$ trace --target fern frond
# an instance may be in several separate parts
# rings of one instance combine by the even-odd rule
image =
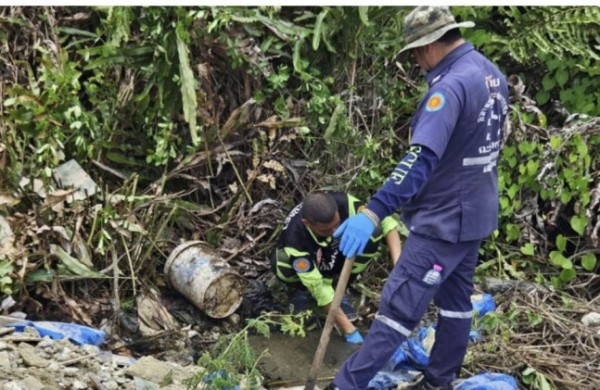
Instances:
[[[511,7],[505,11],[506,17],[505,24],[511,32],[512,37],[506,46],[512,56],[519,62],[525,62],[531,58],[531,53],[538,50],[544,53],[550,53],[562,59],[568,53],[573,56],[582,56],[600,61],[600,51],[592,44],[596,37],[600,35],[600,7],[582,6],[575,7]]]

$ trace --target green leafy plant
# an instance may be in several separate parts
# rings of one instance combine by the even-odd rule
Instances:
[[[600,31],[600,11],[597,7],[585,6],[541,7],[489,7],[473,8],[456,7],[456,12],[463,18],[476,18],[477,28],[465,30],[465,36],[484,52],[498,62],[509,64],[514,61],[530,69],[531,79],[525,80],[535,88],[534,94],[538,104],[550,107],[551,102],[557,103],[571,113],[600,114],[600,94],[598,90],[600,82],[597,76],[600,72],[598,64],[600,57],[600,43],[597,38]]]
[[[0,262],[0,291],[2,294],[9,295],[13,293],[13,281],[11,275],[14,269],[13,263],[7,259],[2,259]]]
[[[521,372],[521,377],[524,383],[530,386],[531,389],[538,390],[550,390],[555,388],[551,381],[550,381],[541,373],[530,367],[528,367]]]
[[[240,384],[241,376],[245,377],[247,389],[258,389],[261,385],[262,377],[256,366],[262,357],[267,355],[269,351],[263,351],[259,356],[250,345],[248,339],[250,330],[254,330],[267,338],[270,333],[270,327],[278,327],[283,332],[292,336],[304,337],[304,320],[312,315],[308,310],[298,314],[290,315],[270,313],[263,313],[259,317],[248,320],[248,324],[239,332],[219,338],[213,349],[216,353],[205,352],[198,360],[197,364],[204,367],[204,371],[187,380],[187,389],[227,389]]]

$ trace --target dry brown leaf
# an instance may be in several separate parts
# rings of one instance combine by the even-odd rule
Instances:
[[[0,194],[0,206],[5,205],[11,206],[11,207],[19,203],[20,200],[9,195],[4,194]]]
[[[138,318],[139,318],[140,330],[144,336],[149,336],[153,335],[163,330],[172,330],[177,329],[177,325],[173,317],[163,305],[159,302],[157,294],[153,289],[147,294],[141,294],[136,298]]]
[[[239,129],[247,124],[249,120],[249,115],[252,108],[256,103],[254,99],[250,99],[237,109],[233,110],[225,124],[222,127],[219,132],[222,138],[225,139],[227,135],[231,132]]]
[[[114,220],[110,220],[110,225],[120,234],[130,240],[132,237],[132,235],[130,231],[124,228]]]
[[[272,116],[262,122],[253,126],[256,127],[263,127],[261,126],[272,128],[296,127],[302,124],[302,118],[296,118],[298,117],[284,119],[284,120],[276,121],[277,116]]]
[[[211,72],[210,71],[210,64],[208,63],[202,63],[197,65],[197,69],[198,73],[201,77],[207,81],[210,81]]]
[[[289,133],[291,134],[288,134],[284,135],[279,138],[279,141],[285,142],[289,142],[293,140],[297,139],[297,134]]]
[[[264,126],[271,128],[272,127],[276,127],[277,122],[278,123],[277,119],[277,115],[274,115],[255,125],[255,127],[259,127]]]
[[[0,259],[7,257],[11,258],[15,251],[14,245],[15,241],[15,237],[13,233],[9,223],[5,218],[0,216]]]
[[[278,172],[285,173],[285,169],[283,165],[280,163],[274,160],[269,160],[263,164],[264,167],[272,169]]]
[[[63,293],[63,298],[70,309],[73,316],[75,318],[82,322],[85,325],[93,327],[94,324],[90,316],[82,309],[83,305],[81,305],[76,301]]]
[[[77,188],[72,188],[74,189],[69,189],[63,190],[61,189],[55,190],[47,194],[47,197],[44,203],[44,205],[49,205],[51,206],[63,201],[66,200],[68,196],[73,194],[73,193],[77,192]]]
[[[260,181],[266,183],[270,184],[269,185],[272,189],[276,189],[275,182],[275,178],[273,175],[269,174],[262,174],[257,177],[257,179]]]
[[[80,12],[70,16],[68,16],[59,18],[59,20],[63,22],[66,21],[78,21],[85,20],[89,19],[92,14],[92,12],[86,12],[88,13]]]

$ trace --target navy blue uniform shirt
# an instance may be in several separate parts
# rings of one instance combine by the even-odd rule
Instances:
[[[425,183],[416,195],[402,205],[402,220],[411,232],[452,242],[467,241],[485,238],[497,228],[499,206],[497,161],[501,146],[502,130],[508,111],[509,98],[506,78],[489,60],[475,50],[471,43],[466,42],[450,53],[427,74],[429,89],[420,103],[411,123],[411,145],[421,145],[431,150],[439,160]],[[389,203],[389,199],[382,192],[379,197],[376,193],[371,203],[376,206],[378,202]]]

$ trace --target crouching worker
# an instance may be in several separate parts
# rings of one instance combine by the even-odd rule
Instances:
[[[293,208],[285,220],[276,248],[271,257],[271,268],[279,280],[287,284],[290,297],[291,310],[296,313],[307,309],[314,304],[328,312],[334,297],[335,287],[344,265],[345,257],[339,249],[339,239],[332,238],[333,233],[342,222],[364,209],[364,203],[351,195],[338,192],[319,192],[310,193],[304,201]],[[348,284],[349,286],[376,255],[383,236],[385,236],[390,257],[394,265],[400,256],[401,242],[397,228],[398,222],[390,216],[384,219],[374,231],[362,254],[356,257]],[[334,322],[345,336],[347,342],[361,344],[363,339],[357,328],[351,323],[359,317],[345,294]]]

